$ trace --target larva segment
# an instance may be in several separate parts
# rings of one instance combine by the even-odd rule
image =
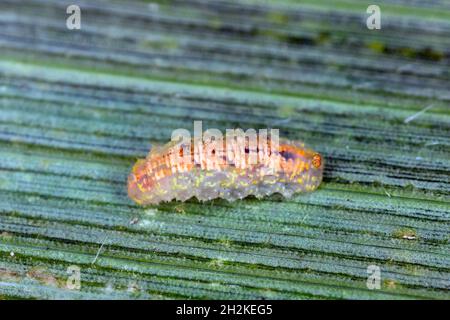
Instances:
[[[215,150],[211,151],[205,143],[198,143],[199,148],[194,147],[196,141],[192,141],[190,150],[186,150],[173,143],[169,143],[162,147],[153,148],[146,159],[141,159],[136,162],[128,178],[128,193],[131,199],[142,205],[158,203],[175,199],[182,201],[195,197],[200,200],[209,200],[217,198],[221,198],[231,201],[253,195],[259,198],[275,193],[279,193],[289,198],[295,193],[313,191],[319,186],[322,180],[324,161],[318,153],[305,147],[302,142],[281,141],[277,150],[268,155],[269,148],[263,148],[259,147],[256,151],[260,159],[267,159],[254,164],[249,161],[250,153],[246,148],[244,154],[236,155],[232,162],[225,153],[215,154]],[[277,164],[271,166],[267,158]],[[203,161],[188,161],[189,158]],[[219,147],[223,142],[218,142]]]

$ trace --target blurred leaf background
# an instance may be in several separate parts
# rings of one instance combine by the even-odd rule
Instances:
[[[131,1],[1,0],[0,5],[0,298],[76,299],[312,299],[450,298],[450,253],[449,249],[450,205],[450,1],[377,1],[381,9],[381,30],[367,30],[367,3],[355,0],[275,1],[238,0],[232,1],[187,0]],[[288,199],[273,197],[262,200],[251,198],[231,203],[222,200],[174,202],[144,208],[134,205],[126,195],[126,177],[137,158],[145,156],[153,143],[167,143],[174,128],[192,129],[193,120],[202,120],[205,128],[279,128],[283,137],[302,140],[324,155],[326,161],[325,180],[318,191]],[[66,7],[73,3],[81,7],[81,30],[66,29]],[[381,267],[381,289],[369,290],[366,285],[369,264]],[[67,289],[68,267],[76,264],[81,270],[81,290]]]

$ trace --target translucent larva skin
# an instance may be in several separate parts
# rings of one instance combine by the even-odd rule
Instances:
[[[278,161],[275,169],[262,162],[246,165],[244,160],[240,165],[232,163],[225,163],[208,167],[193,161],[188,163],[170,158],[171,142],[162,148],[154,148],[146,158],[138,160],[134,166],[128,178],[128,193],[130,198],[141,205],[154,204],[174,200],[185,201],[193,197],[202,201],[222,198],[231,201],[244,198],[249,195],[253,195],[259,198],[275,193],[279,193],[289,199],[294,193],[314,191],[322,181],[324,162],[321,156],[316,152],[305,147],[303,143],[296,141],[284,141],[279,144],[278,151],[270,154]],[[265,150],[256,150],[261,155]]]

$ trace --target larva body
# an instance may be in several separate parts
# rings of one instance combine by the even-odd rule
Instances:
[[[220,141],[212,147],[201,141],[193,141],[186,151],[186,146],[170,143],[162,147],[153,148],[146,159],[141,159],[136,162],[128,179],[128,193],[131,199],[142,205],[154,204],[175,199],[182,201],[195,197],[200,200],[209,200],[217,198],[222,198],[231,201],[253,195],[259,198],[275,193],[279,193],[288,198],[298,192],[307,192],[315,190],[321,184],[323,171],[323,159],[318,153],[306,148],[302,142],[281,141],[275,150],[271,150],[266,142],[260,143],[256,149],[250,150],[233,142],[224,147],[226,141]],[[222,150],[227,152],[218,152]]]

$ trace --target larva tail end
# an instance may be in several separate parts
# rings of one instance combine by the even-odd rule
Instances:
[[[148,204],[148,199],[146,199],[146,194],[148,194],[147,190],[150,189],[149,180],[146,173],[146,159],[139,159],[132,168],[131,172],[128,177],[128,195],[130,199],[141,205]]]

